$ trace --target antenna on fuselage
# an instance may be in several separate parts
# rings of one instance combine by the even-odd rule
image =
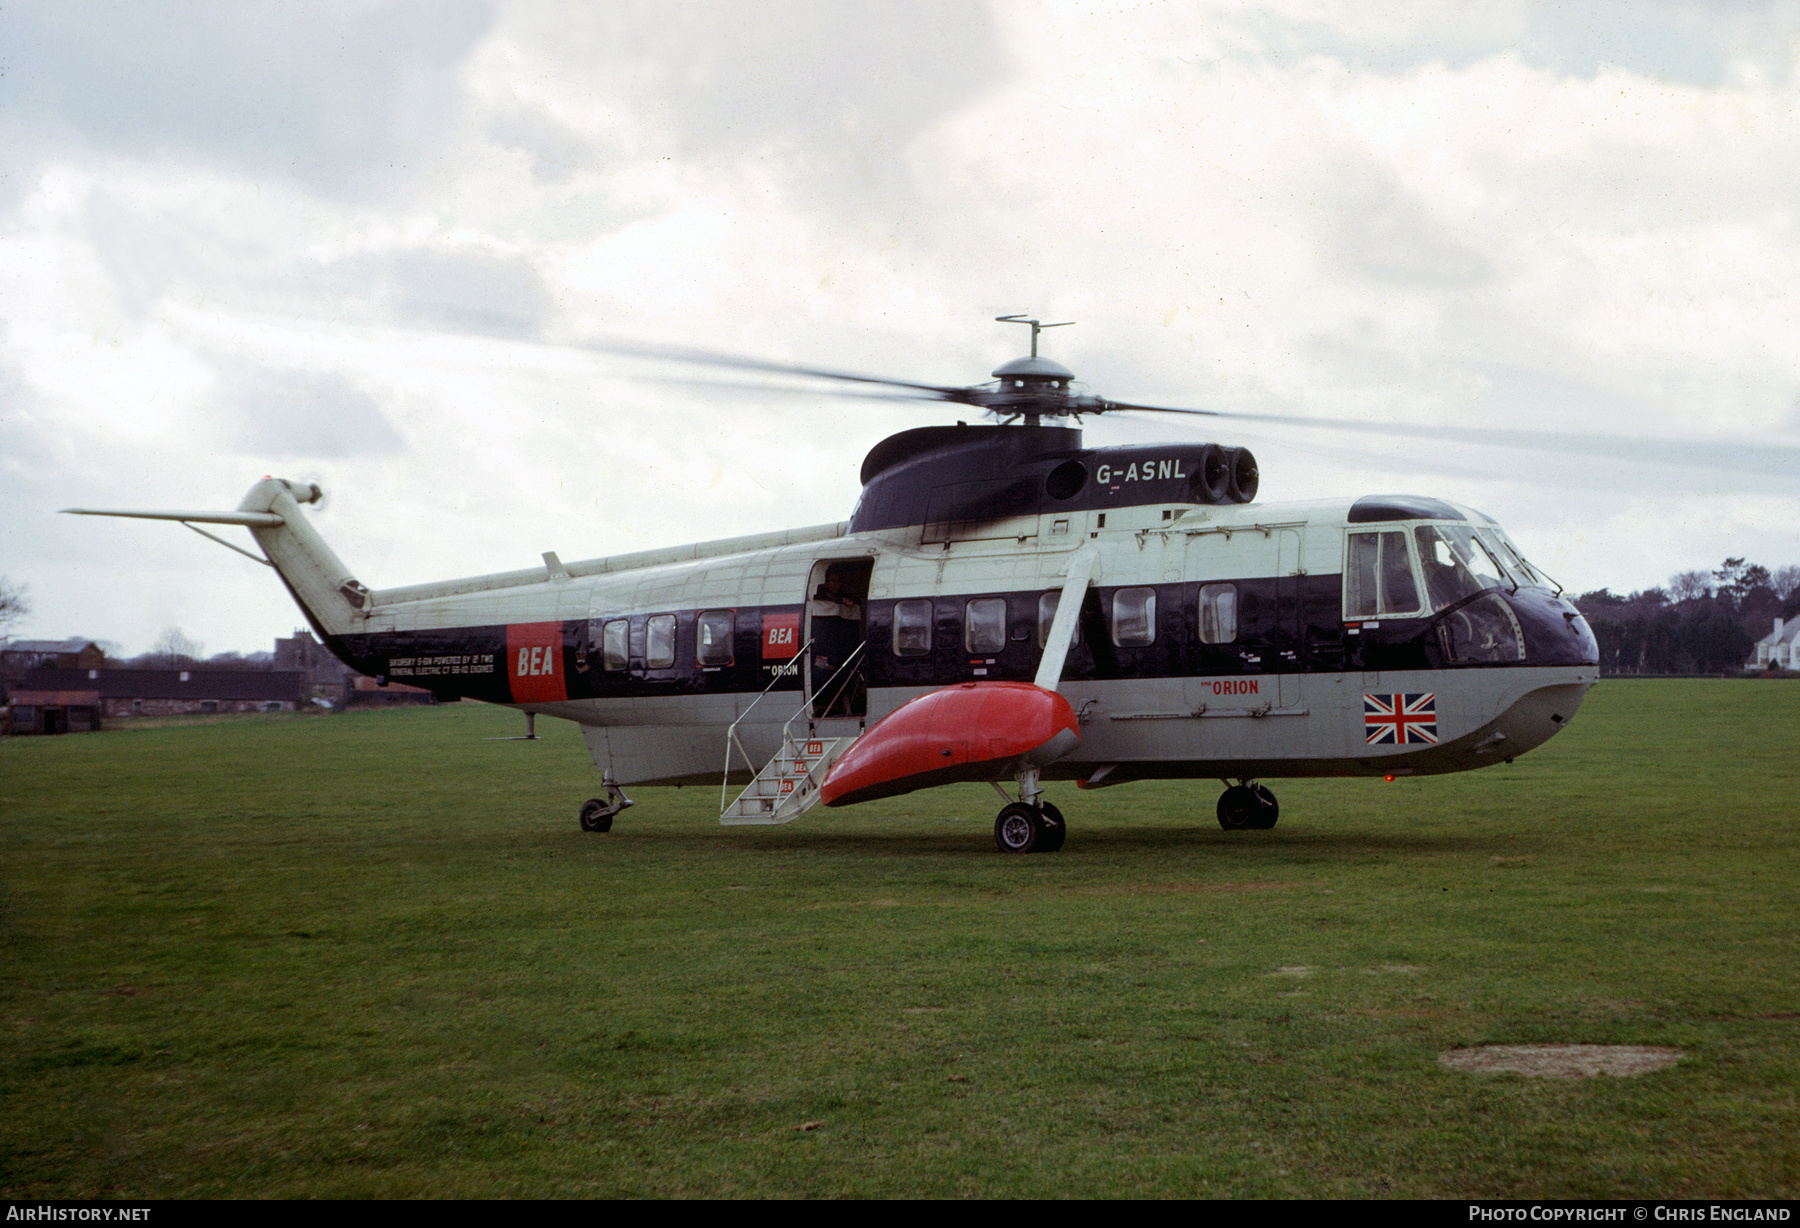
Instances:
[[[1038,339],[1040,331],[1050,328],[1072,325],[1073,321],[1044,324],[1037,319],[1028,317],[1022,313],[997,317],[995,322],[1009,322],[1027,324],[1031,327],[1030,357],[1034,358],[1038,357]]]

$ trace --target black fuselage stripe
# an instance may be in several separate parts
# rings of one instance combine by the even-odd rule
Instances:
[[[1227,643],[1206,643],[1200,631],[1200,581],[1095,588],[1085,599],[1081,635],[1067,657],[1065,681],[1250,676],[1371,669],[1441,669],[1423,618],[1344,624],[1340,575],[1229,580],[1236,588],[1236,635]],[[758,693],[775,681],[776,690],[800,690],[802,680],[785,654],[764,658],[765,628],[804,613],[800,603],[637,612],[562,622],[561,666],[566,699]],[[1046,589],[872,600],[866,606],[864,682],[873,689],[941,686],[974,679],[1031,681],[1040,662],[1039,603]],[[328,636],[336,654],[365,674],[429,689],[441,695],[514,703],[506,624]],[[1155,635],[1148,644],[1113,644],[1108,613],[1120,587],[1155,590]],[[996,650],[971,652],[963,637],[968,602],[995,597],[1006,600],[1005,643]],[[895,652],[893,630],[897,600],[932,601],[930,646],[914,656]],[[696,624],[701,613],[733,613],[732,652],[729,661],[703,665],[696,652]],[[648,620],[671,615],[676,621],[673,664],[652,665],[644,657]],[[601,642],[605,623],[627,621],[629,656],[623,669],[606,669]]]

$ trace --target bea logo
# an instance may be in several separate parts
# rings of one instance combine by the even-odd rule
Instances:
[[[515,677],[552,676],[556,673],[555,666],[554,649],[549,646],[528,646],[519,648],[517,657]]]
[[[796,612],[765,614],[763,619],[762,658],[766,660],[784,660],[793,658],[798,651],[799,644],[800,614]]]
[[[510,666],[510,697],[514,703],[538,703],[565,700],[567,696],[562,663],[563,626],[558,621],[529,624],[508,624],[506,631],[506,655],[500,659]]]

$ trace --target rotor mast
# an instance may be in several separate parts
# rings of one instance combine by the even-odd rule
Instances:
[[[1001,382],[1000,401],[990,407],[996,414],[1023,414],[1027,426],[1039,426],[1041,416],[1066,417],[1070,412],[1072,372],[1055,361],[1038,356],[1038,337],[1044,329],[1072,325],[1073,321],[1045,324],[1021,313],[996,317],[996,321],[1029,325],[1031,330],[1030,355],[1004,364],[991,374]]]
[[[1031,328],[1030,349],[1030,358],[1038,358],[1038,336],[1043,329],[1073,325],[1073,321],[1044,324],[1037,319],[1028,317],[1021,313],[996,317],[996,322],[1008,322],[1026,324]]]

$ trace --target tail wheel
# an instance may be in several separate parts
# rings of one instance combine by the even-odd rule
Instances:
[[[592,798],[584,802],[580,808],[578,817],[581,831],[591,833],[604,833],[610,831],[615,811],[602,799]]]
[[[607,798],[592,798],[583,803],[578,813],[578,819],[582,831],[592,833],[604,833],[610,831],[614,816],[635,804],[616,783],[611,782],[610,773],[605,785],[607,793]]]

